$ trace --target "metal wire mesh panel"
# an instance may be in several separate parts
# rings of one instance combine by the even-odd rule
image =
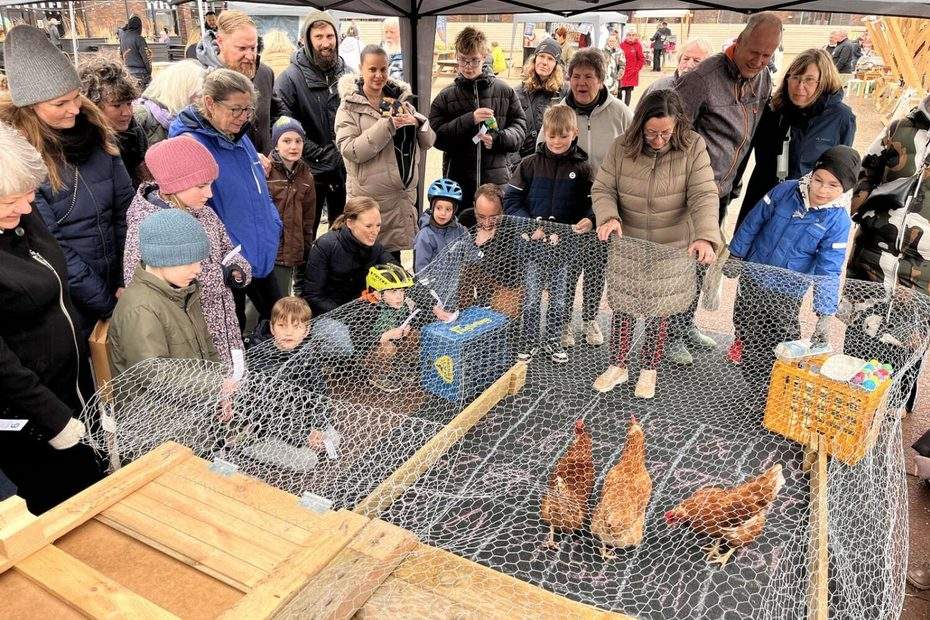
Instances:
[[[406,529],[421,541],[377,591],[360,593],[355,564],[331,565],[326,597],[302,597],[287,609],[294,617],[311,617],[336,596],[358,609],[371,597],[406,616],[467,615],[468,608],[416,612],[409,585],[430,583],[435,588],[480,584],[498,611],[512,617],[565,617],[551,593],[596,609],[647,618],[790,618],[806,616],[817,593],[816,579],[823,568],[830,614],[837,618],[896,618],[902,606],[907,529],[899,414],[928,341],[929,300],[911,290],[811,276],[731,260],[703,267],[682,251],[626,237],[603,243],[559,225],[506,218],[457,240],[420,274],[399,305],[367,297],[315,318],[302,345],[287,352],[271,341],[247,352],[247,375],[235,384],[220,365],[180,360],[148,360],[116,378],[86,409],[93,445],[117,464],[132,460],[169,438],[298,496],[307,492]],[[811,444],[831,455],[824,484],[826,546],[819,548]],[[823,376],[831,351],[873,363],[860,374],[838,382]],[[779,344],[813,337],[821,356],[775,359]],[[516,362],[527,366],[522,386],[506,382]],[[439,309],[457,313],[451,322],[438,321]]]

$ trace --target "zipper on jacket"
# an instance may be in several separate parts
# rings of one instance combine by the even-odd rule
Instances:
[[[477,149],[476,154],[476,187],[481,186],[481,160],[482,154],[481,150],[484,144],[480,141],[476,145]],[[473,84],[477,108],[481,107],[479,94],[477,84],[477,80],[474,80]]]
[[[646,222],[647,240],[651,241],[652,239],[651,228],[649,224],[650,215],[652,211],[652,207],[655,185],[656,170],[658,162],[659,153],[655,153],[653,157],[652,168],[651,167],[649,182],[647,187],[646,204]]]
[[[49,262],[37,252],[30,249],[29,251],[31,256],[35,261],[49,269],[51,271],[59,285],[59,306],[69,325],[71,330],[76,358],[76,377],[75,388],[77,397],[83,408],[86,407],[86,403],[80,391],[79,383],[80,369],[80,352],[74,324],[68,312],[64,303],[63,284],[57,272]]]

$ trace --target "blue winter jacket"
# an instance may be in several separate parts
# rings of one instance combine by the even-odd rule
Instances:
[[[86,162],[78,166],[76,194],[74,169],[68,164],[60,170],[62,186],[56,193],[47,181],[40,186],[35,195],[35,206],[49,231],[57,240],[66,258],[68,273],[68,287],[78,315],[79,329],[87,336],[98,319],[109,317],[116,303],[115,291],[123,285],[122,264],[126,233],[126,213],[134,194],[130,178],[120,157],[108,154],[101,148],[97,148]]]
[[[423,269],[447,246],[468,232],[453,215],[453,220],[445,227],[436,226],[432,219],[431,214],[428,209],[421,216],[419,222],[419,230],[415,238],[414,250],[415,268],[415,273],[419,273]]]
[[[777,185],[753,208],[735,234],[730,246],[731,254],[748,261],[786,269],[802,274],[821,277],[805,278],[794,278],[772,271],[759,270],[752,273],[762,286],[786,294],[803,297],[812,282],[814,286],[814,309],[820,315],[831,315],[836,312],[838,301],[839,276],[844,263],[851,224],[851,219],[845,207],[839,204],[817,209],[807,209],[799,187],[801,180],[788,180]]]
[[[249,125],[243,126],[238,135],[231,139],[218,131],[192,106],[187,106],[169,126],[169,138],[187,133],[205,146],[215,158],[219,168],[219,177],[212,185],[213,195],[209,203],[225,226],[234,245],[242,245],[242,253],[252,267],[253,277],[266,277],[273,269],[283,225],[269,192],[263,168],[253,144],[247,136]]]

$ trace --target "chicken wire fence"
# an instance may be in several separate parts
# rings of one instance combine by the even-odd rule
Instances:
[[[409,616],[474,617],[464,601],[418,613],[405,583],[483,583],[503,616],[559,617],[539,588],[593,608],[644,618],[790,618],[808,614],[812,568],[811,486],[804,445],[819,434],[829,437],[828,499],[829,607],[834,618],[896,618],[902,608],[908,531],[899,415],[928,342],[929,300],[909,289],[811,276],[724,259],[705,268],[682,251],[624,237],[606,243],[556,224],[504,218],[457,240],[422,271],[397,307],[366,297],[314,319],[302,344],[289,352],[269,341],[247,351],[245,376],[233,383],[228,368],[202,361],[152,359],[136,365],[104,387],[84,411],[91,445],[118,467],[173,439],[219,468],[230,467],[296,495],[384,520],[410,531],[421,542],[377,593],[359,591],[355,565],[331,565],[326,597],[298,596],[287,609],[294,617],[313,617],[327,599],[356,597],[355,610],[371,596]],[[817,373],[825,355],[778,362],[773,351],[779,343],[812,337],[820,347],[873,362],[875,373],[833,383]],[[517,390],[494,391],[515,363],[526,364],[526,382]],[[471,562],[473,572],[449,562],[447,552]],[[490,568],[514,579],[494,580]]]

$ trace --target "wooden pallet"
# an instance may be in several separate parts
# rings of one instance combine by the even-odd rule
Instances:
[[[300,505],[297,497],[241,474],[223,475],[179,444],[167,443],[38,518],[30,514],[18,496],[0,502],[0,592],[4,618],[242,618],[297,617],[336,618],[460,617],[465,618],[624,618],[568,599],[418,541],[413,533],[369,516],[393,495],[382,489],[371,495],[369,515],[342,510],[319,513]],[[432,445],[400,470],[399,488],[410,483],[494,404],[521,384],[526,369],[516,366],[467,409],[440,446]]]

